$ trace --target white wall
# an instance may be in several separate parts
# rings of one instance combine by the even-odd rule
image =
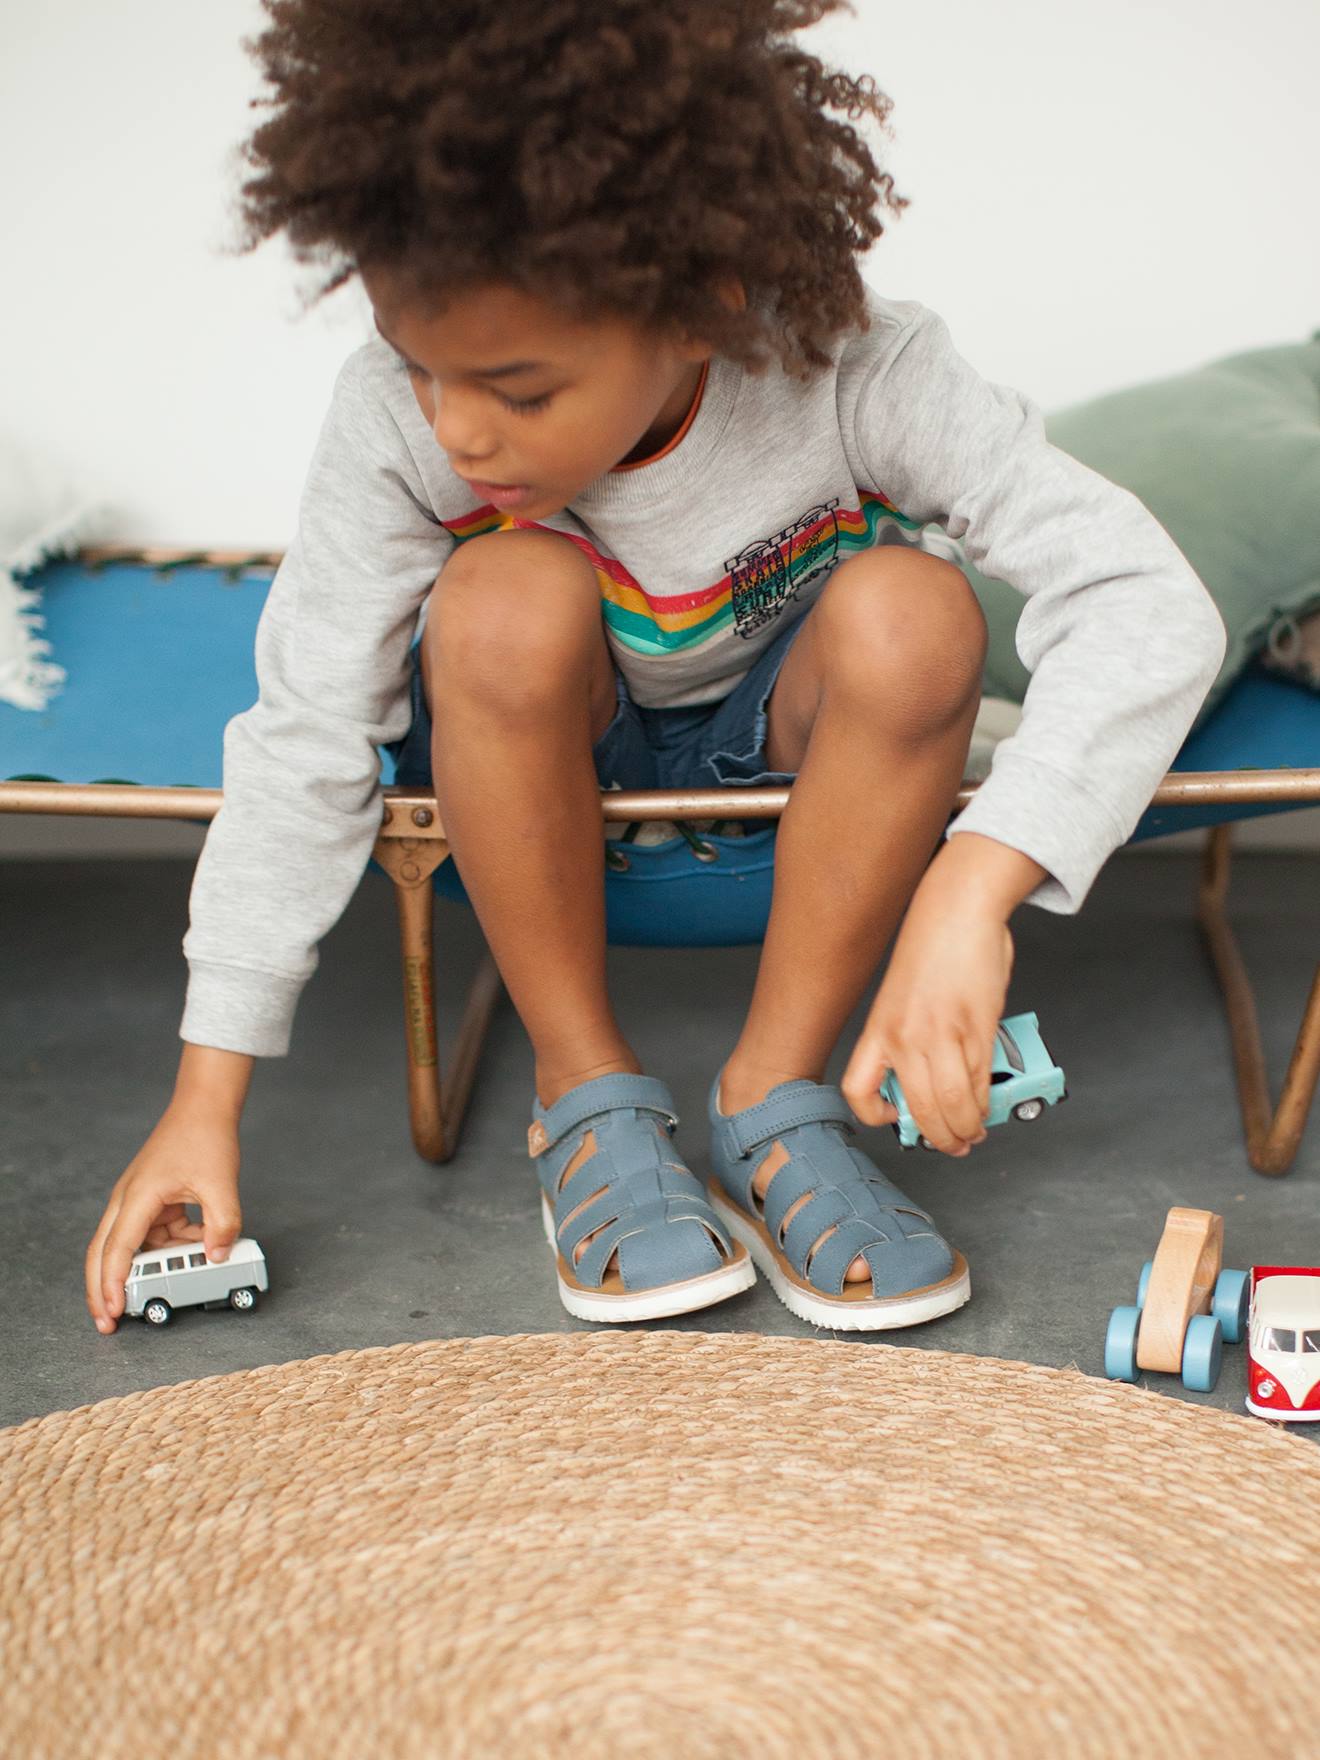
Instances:
[[[1320,7],[1312,0],[1267,0],[1248,11],[1227,0],[926,0],[914,8],[857,0],[856,10],[803,32],[803,44],[853,72],[870,71],[895,102],[892,140],[866,128],[911,204],[864,263],[866,277],[891,296],[920,298],[946,316],[959,348],[989,377],[1022,386],[1046,408],[1247,347],[1298,339],[1320,326],[1320,229],[1316,225],[1315,168],[1320,162]],[[300,277],[281,243],[239,260],[221,254],[233,234],[234,147],[251,126],[258,79],[238,39],[262,26],[257,1],[45,0],[41,7],[7,8],[0,32],[0,148],[6,168],[0,215],[6,262],[0,357],[0,426],[69,466],[117,507],[116,540],[283,547],[288,541],[304,470],[338,363],[369,331],[369,312],[356,286],[298,320]],[[1268,822],[1284,830],[1320,819],[1304,812]]]

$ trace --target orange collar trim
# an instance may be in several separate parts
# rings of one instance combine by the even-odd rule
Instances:
[[[691,427],[701,403],[709,372],[710,361],[708,357],[703,363],[701,375],[690,407],[681,425],[664,447],[644,458],[613,466],[611,473],[635,470],[664,457],[678,445]]]

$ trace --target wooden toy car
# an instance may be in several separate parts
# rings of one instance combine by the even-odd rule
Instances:
[[[1039,1033],[1037,1015],[1031,1011],[1002,1019],[996,1030],[990,1072],[990,1101],[987,1125],[1003,1124],[1010,1116],[1024,1122],[1036,1121],[1047,1107],[1069,1097],[1063,1073],[1054,1063]],[[906,1150],[918,1143],[929,1151],[935,1146],[918,1130],[895,1072],[890,1069],[880,1086],[880,1095],[897,1109],[899,1117],[892,1127]]]
[[[1283,1422],[1312,1422],[1320,1420],[1320,1267],[1253,1266],[1251,1273],[1247,1411],[1260,1417]]]
[[[1246,1271],[1222,1269],[1223,1218],[1218,1213],[1175,1206],[1169,1210],[1155,1258],[1143,1267],[1138,1284],[1136,1306],[1117,1307],[1110,1316],[1104,1355],[1106,1377],[1134,1383],[1140,1370],[1181,1373],[1183,1385],[1194,1391],[1211,1391],[1218,1380],[1223,1342],[1238,1343],[1245,1333],[1250,1284]]]
[[[124,1317],[136,1316],[157,1327],[168,1323],[179,1306],[199,1305],[207,1309],[227,1307],[243,1312],[254,1308],[258,1292],[269,1288],[266,1260],[257,1242],[249,1237],[237,1237],[224,1261],[208,1262],[201,1242],[177,1242],[163,1248],[143,1248],[134,1254],[125,1285]]]

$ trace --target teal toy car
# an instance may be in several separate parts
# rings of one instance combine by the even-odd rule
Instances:
[[[1033,1011],[1003,1018],[997,1027],[991,1062],[988,1125],[1004,1124],[1010,1116],[1027,1123],[1039,1119],[1047,1105],[1053,1105],[1069,1097],[1062,1069],[1055,1065],[1038,1030],[1038,1017]],[[927,1151],[936,1147],[918,1130],[894,1071],[889,1070],[878,1092],[898,1110],[899,1118],[893,1127],[902,1147],[908,1149],[919,1143]]]

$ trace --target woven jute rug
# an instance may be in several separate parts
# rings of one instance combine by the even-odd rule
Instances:
[[[443,1340],[341,1353],[114,1398],[0,1432],[0,1749],[8,1760],[233,1760],[571,1756],[574,1760],[837,1756],[1302,1756],[1320,1751],[1320,1452],[1258,1421],[1068,1372],[887,1344],[656,1331]]]

